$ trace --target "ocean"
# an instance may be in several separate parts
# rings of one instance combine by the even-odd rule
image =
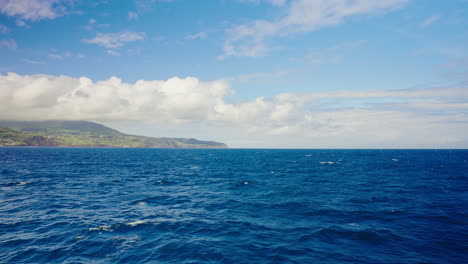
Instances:
[[[256,263],[468,263],[468,150],[274,150],[252,149],[97,149],[75,148],[4,148],[0,149],[0,263]]]

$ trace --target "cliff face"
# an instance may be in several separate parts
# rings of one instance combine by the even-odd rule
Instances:
[[[191,138],[157,138],[140,136],[128,135],[102,125],[87,121],[33,121],[29,122],[17,121],[0,121],[0,146],[35,146],[58,147],[110,147],[133,148],[227,148],[227,144],[211,141],[203,141]]]
[[[26,138],[25,141],[26,145],[29,146],[41,146],[54,147],[59,146],[59,143],[55,142],[55,141],[45,137],[41,136],[31,136],[33,137]]]

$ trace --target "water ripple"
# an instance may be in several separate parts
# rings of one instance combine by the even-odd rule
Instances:
[[[9,263],[463,263],[468,257],[468,204],[468,151],[440,150],[413,151],[400,150],[201,150],[0,148],[0,263]]]

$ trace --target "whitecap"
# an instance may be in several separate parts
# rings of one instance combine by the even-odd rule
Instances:
[[[138,220],[138,221],[127,223],[126,224],[126,225],[134,227],[135,226],[143,224],[147,224],[147,222],[142,220]]]
[[[244,182],[242,183],[246,185],[250,183],[248,181],[244,181],[246,182]]]
[[[14,185],[18,186],[22,186],[31,183],[29,182],[11,182],[7,184],[10,186],[14,186]]]
[[[322,164],[333,164],[336,162],[326,161],[322,161],[318,163]]]
[[[89,231],[112,231],[111,226],[109,225],[104,225],[102,226],[90,228],[89,227]]]
[[[390,159],[393,161],[400,161],[398,159],[392,158],[394,159]]]

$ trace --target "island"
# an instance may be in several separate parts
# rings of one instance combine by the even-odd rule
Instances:
[[[81,147],[104,148],[108,147],[121,148],[227,148],[227,145],[219,142],[198,140],[193,138],[159,138],[131,135],[123,133],[98,123],[87,121],[71,121],[56,120],[52,121],[0,121],[0,146],[27,146],[50,147]]]

